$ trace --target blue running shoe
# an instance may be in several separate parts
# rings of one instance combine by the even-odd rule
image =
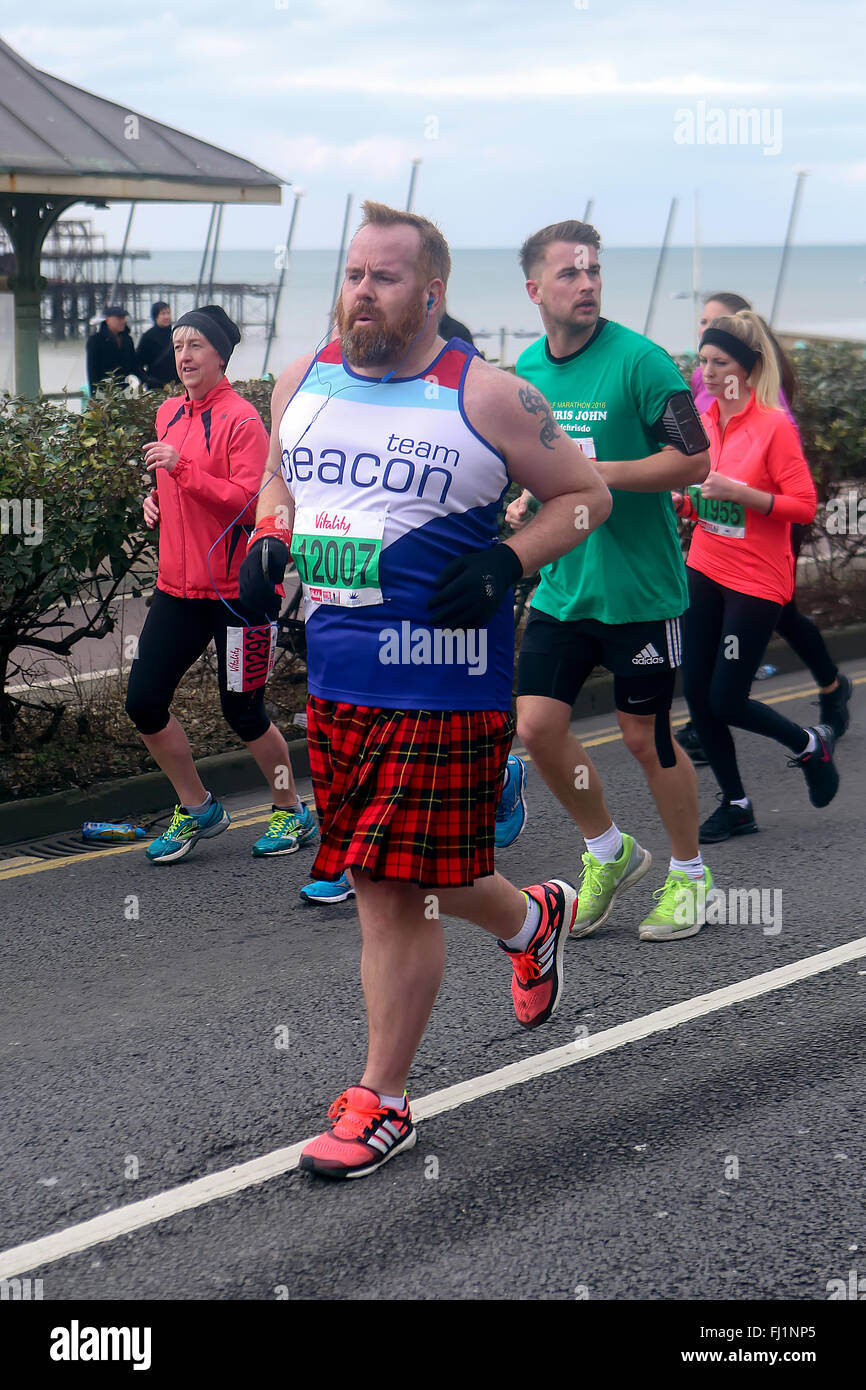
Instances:
[[[146,857],[155,864],[165,864],[174,862],[188,854],[199,839],[217,836],[229,827],[230,819],[220,802],[214,799],[206,811],[200,814],[189,813],[182,807],[176,804],[171,821],[166,831],[146,848]]]
[[[323,905],[327,905],[342,902],[355,895],[355,891],[344,873],[336,882],[313,880],[298,892],[303,902]]]
[[[507,761],[505,781],[496,812],[495,827],[495,847],[500,848],[509,846],[519,837],[526,823],[527,813],[525,794],[526,772],[525,763],[516,755],[510,754]]]
[[[318,826],[314,816],[306,805],[302,803],[302,812],[277,808],[273,808],[267,830],[252,846],[252,856],[259,857],[285,855],[291,854],[318,837]]]

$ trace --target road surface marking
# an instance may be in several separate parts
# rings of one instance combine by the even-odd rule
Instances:
[[[535,1078],[555,1072],[725,1008],[750,1000],[866,956],[866,936],[840,946],[685,1001],[435,1092],[412,1102],[414,1119],[426,1119]],[[308,1139],[106,1213],[46,1237],[0,1252],[0,1279],[12,1278],[160,1221],[278,1177],[296,1168]]]

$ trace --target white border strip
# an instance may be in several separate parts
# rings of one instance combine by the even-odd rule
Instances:
[[[866,936],[838,947],[677,1004],[428,1095],[412,1103],[413,1117],[418,1120],[430,1118],[472,1101],[575,1064],[738,1003],[752,999],[866,956]],[[8,1279],[192,1209],[277,1177],[296,1168],[308,1139],[263,1156],[112,1211],[59,1232],[0,1253],[0,1279]]]

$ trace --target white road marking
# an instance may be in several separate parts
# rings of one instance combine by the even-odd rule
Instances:
[[[415,1120],[427,1119],[478,1099],[567,1067],[733,1005],[753,999],[866,956],[866,936],[843,945],[666,1008],[433,1093],[411,1103]],[[308,1139],[247,1162],[109,1212],[59,1232],[0,1253],[0,1279],[8,1279],[192,1209],[295,1170]]]

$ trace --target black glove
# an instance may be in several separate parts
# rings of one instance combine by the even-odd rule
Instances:
[[[486,626],[497,611],[506,592],[523,574],[522,565],[515,551],[508,544],[498,543],[484,550],[469,552],[452,560],[440,573],[434,583],[435,593],[427,605],[436,624],[453,628],[476,628]]]
[[[267,619],[272,621],[278,617],[281,606],[281,597],[275,593],[275,586],[282,583],[289,557],[288,547],[276,537],[266,536],[255,541],[248,551],[239,571],[239,597],[243,606],[256,618],[261,614]]]

